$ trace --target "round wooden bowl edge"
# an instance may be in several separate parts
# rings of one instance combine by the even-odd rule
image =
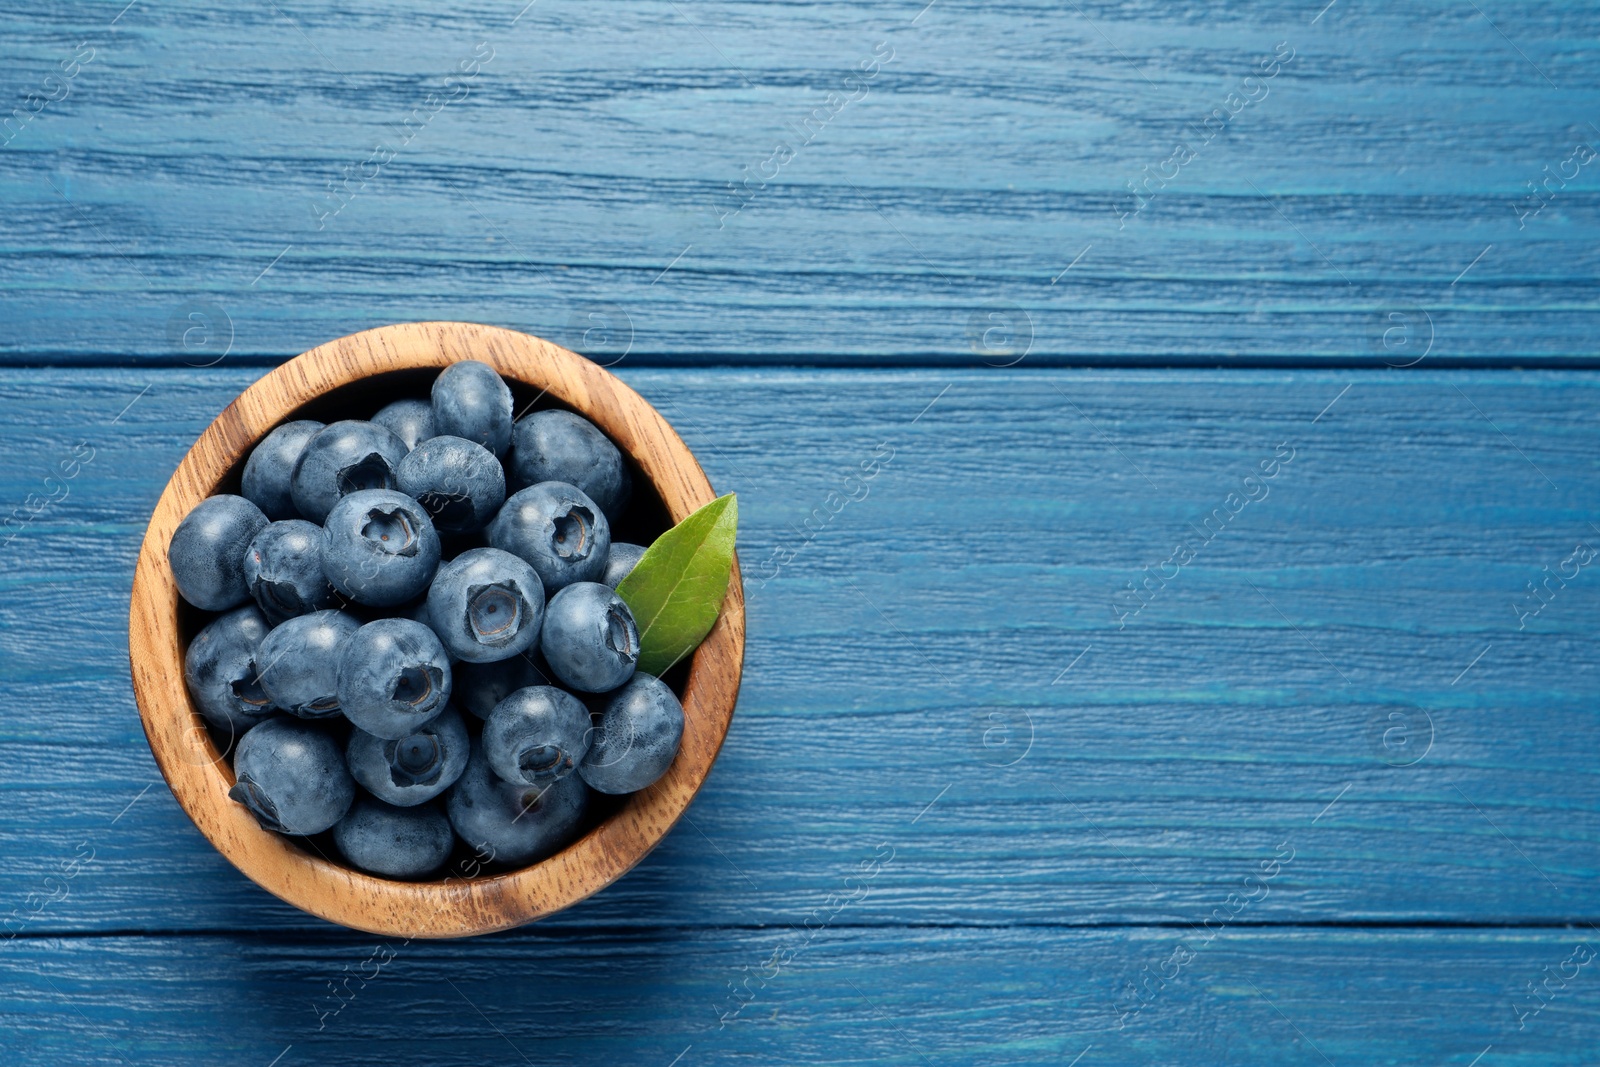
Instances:
[[[139,555],[130,605],[129,652],[133,683],[144,729],[161,771],[181,806],[205,837],[243,874],[284,901],[326,920],[375,934],[413,938],[447,938],[485,934],[531,922],[586,898],[624,874],[642,859],[682,816],[720,751],[738,697],[744,642],[744,601],[737,558],[721,617],[693,657],[683,696],[685,729],[679,753],[668,773],[571,846],[531,867],[498,875],[430,882],[397,882],[366,874],[309,854],[280,835],[261,829],[245,809],[226,797],[234,777],[191,703],[183,681],[183,651],[177,642],[178,596],[167,562],[167,549],[178,523],[199,500],[209,496],[253,444],[296,409],[334,388],[386,372],[443,366],[467,358],[482,360],[509,378],[542,390],[593,420],[638,466],[655,487],[674,523],[714,498],[713,487],[687,447],[655,408],[608,371],[559,346],[515,331],[469,323],[431,322],[390,326],[358,333],[319,346],[275,368],[250,386],[221,413],[184,457],[154,509]]]

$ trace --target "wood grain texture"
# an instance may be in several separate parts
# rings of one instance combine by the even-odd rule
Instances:
[[[98,50],[69,86],[1,151],[0,355],[11,361],[211,361],[228,343],[236,356],[274,362],[357,328],[428,318],[497,322],[609,357],[630,347],[634,361],[982,363],[973,341],[1010,307],[1012,339],[1037,362],[1401,361],[1594,362],[1600,218],[1595,165],[1565,164],[1600,119],[1600,9],[1593,4],[1297,3],[978,3],[673,3],[490,5],[228,5],[208,1],[135,5],[114,22],[105,4],[5,5],[8,100],[36,90],[82,42]],[[1245,84],[1281,41],[1295,53],[1273,78]],[[1215,133],[1203,123],[1231,97],[1256,97]],[[894,55],[871,80],[846,84],[881,44]],[[1159,175],[1143,211],[1127,186]],[[792,139],[805,142],[780,169],[772,151]],[[831,93],[854,99],[819,119]],[[1169,164],[1180,141],[1194,159]]]
[[[1093,1065],[1435,1064],[1465,1067],[1492,1045],[1480,1064],[1589,1065],[1600,1016],[1594,933],[1562,930],[1235,929],[1204,945],[1185,930],[892,930],[833,925],[817,929],[540,933],[542,926],[465,945],[233,936],[70,939],[0,945],[0,1019],[12,1065],[226,1062],[265,1065],[425,1063],[442,1067],[504,1063],[623,1065],[813,1063],[970,1067]],[[1197,948],[1174,978],[1138,997],[1129,992],[1185,942]],[[1539,1012],[1524,986],[1560,969],[1580,946],[1588,946],[1588,965],[1568,965]]]
[[[736,702],[743,654],[744,600],[736,560],[722,614],[692,658],[682,697],[685,723],[677,758],[657,782],[627,798],[617,812],[568,847],[533,866],[503,874],[429,882],[398,882],[337,865],[264,828],[227,794],[235,780],[185,691],[178,591],[167,556],[173,533],[197,504],[217,491],[267,433],[338,390],[358,390],[368,399],[360,414],[384,400],[382,382],[398,373],[441,368],[468,358],[489,364],[514,386],[573,408],[590,419],[629,457],[666,508],[670,522],[680,522],[717,495],[693,456],[659,413],[610,373],[577,355],[527,335],[466,323],[420,323],[366,331],[319,346],[249,385],[202,433],[180,462],[149,519],[132,585],[128,643],[133,687],[154,756],[176,799],[212,844],[253,881],[275,895],[322,918],[369,932],[408,937],[452,937],[489,932],[532,921],[583,899],[625,873],[668,832],[701,786],[722,744]]]
[[[1600,4],[1487,3],[881,2],[367,3],[0,4],[0,116],[88,44],[97,50],[69,87],[0,152],[0,365],[86,368],[0,371],[0,519],[21,507],[0,545],[0,930],[0,1043],[8,1063],[455,1063],[1354,1064],[1589,1064],[1600,1042],[1592,964],[1529,1019],[1529,990],[1597,937],[1597,571],[1559,576],[1577,544],[1599,538],[1600,393],[1587,375],[1436,371],[1437,367],[1595,367],[1600,168],[1560,176],[1578,145],[1600,142]],[[166,479],[202,427],[265,366],[358,328],[427,318],[499,322],[612,362],[680,431],[719,489],[740,492],[750,640],[739,716],[693,810],[627,878],[534,928],[459,944],[375,942],[306,917],[241,878],[193,829],[161,782],[135,719],[121,631],[139,539]],[[1224,527],[1119,630],[1111,597],[1211,517]],[[1407,372],[1029,372],[1045,364],[1406,364]],[[1282,441],[1297,450],[1269,492],[1223,523],[1214,515]],[[1281,41],[1295,56],[1214,136],[1205,119],[1236,95]],[[819,113],[881,43],[895,58],[812,136],[793,133]],[[1174,981],[1155,979],[1180,940],[1226,926]],[[1127,185],[1167,168],[1180,141],[1195,155],[1141,207]],[[775,144],[807,141],[771,178]],[[860,373],[868,365],[971,368]]]
[[[630,876],[553,922],[570,927],[801,924],[885,841],[896,853],[850,921],[901,924],[1201,923],[1287,841],[1298,854],[1249,921],[1550,922],[1600,918],[1595,863],[1599,816],[1595,570],[1582,569],[1521,629],[1513,607],[1581,542],[1596,543],[1594,495],[1600,476],[1600,383],[1581,373],[1026,371],[985,372],[637,371],[623,375],[680,430],[719,490],[738,491],[750,637],[738,720],[689,818]],[[70,490],[0,553],[0,739],[8,758],[0,769],[0,898],[21,909],[53,896],[22,931],[321,928],[259,892],[218,858],[163,793],[134,720],[119,627],[138,540],[161,487],[191,440],[256,374],[222,367],[200,371],[11,371],[0,375],[6,498],[18,503],[76,440],[98,449]],[[1112,613],[1113,593],[1167,557],[1283,441],[1296,451],[1263,500],[1248,505],[1122,630]],[[103,619],[69,644],[40,618]],[[59,873],[83,844],[96,858],[64,884]],[[887,444],[894,454],[869,481],[860,466]],[[829,493],[861,495],[830,517]]]

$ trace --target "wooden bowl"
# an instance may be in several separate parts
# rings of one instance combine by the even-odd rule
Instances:
[[[509,873],[429,882],[392,881],[327,862],[278,834],[261,829],[247,810],[227,797],[234,773],[192,705],[183,680],[186,625],[192,629],[192,610],[181,604],[166,553],[180,519],[237,473],[250,450],[269,430],[307,407],[334,390],[357,386],[361,414],[384,402],[382,375],[426,383],[435,369],[469,357],[492,365],[517,391],[539,392],[593,420],[635,464],[637,498],[641,473],[664,507],[663,522],[676,523],[716,495],[690,450],[656,410],[612,374],[576,354],[532,336],[483,325],[437,322],[381,327],[324,344],[282,365],[251,385],[209,426],[182,460],[155,508],[142,546],[132,589],[129,638],[132,680],[144,728],[160,769],[181,806],[208,840],[249,879],[290,904],[327,920],[371,933],[408,938],[447,938],[493,932],[535,920],[592,895],[630,869],[669,831],[705,780],[730,724],[740,682],[744,639],[744,604],[737,560],[721,617],[690,663],[682,695],[686,721],[679,754],[667,773],[651,787],[622,799],[617,811],[565,850],[533,866]]]

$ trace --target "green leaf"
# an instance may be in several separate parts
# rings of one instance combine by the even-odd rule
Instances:
[[[639,630],[641,650],[636,669],[658,676],[698,647],[717,620],[729,584],[737,524],[737,500],[732,493],[708,503],[658,538],[616,589],[632,612]]]

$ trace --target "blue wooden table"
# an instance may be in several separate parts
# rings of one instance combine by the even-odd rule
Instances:
[[[215,3],[6,3],[0,22],[0,491],[0,1059],[7,1064],[1149,1064],[1593,1064],[1600,1056],[1600,634],[1600,394],[1596,272],[1600,269],[1600,6],[1584,3],[1268,0],[1211,11],[1192,4],[946,0],[881,3]],[[386,942],[314,921],[255,888],[205,844],[162,785],[140,730],[127,676],[125,614],[135,553],[157,494],[197,432],[263,369],[327,339],[388,322],[478,320],[538,333],[610,365],[675,423],[720,490],[739,492],[750,632],[744,690],[722,757],[685,819],[636,871],[586,903],[528,929],[467,942]]]

